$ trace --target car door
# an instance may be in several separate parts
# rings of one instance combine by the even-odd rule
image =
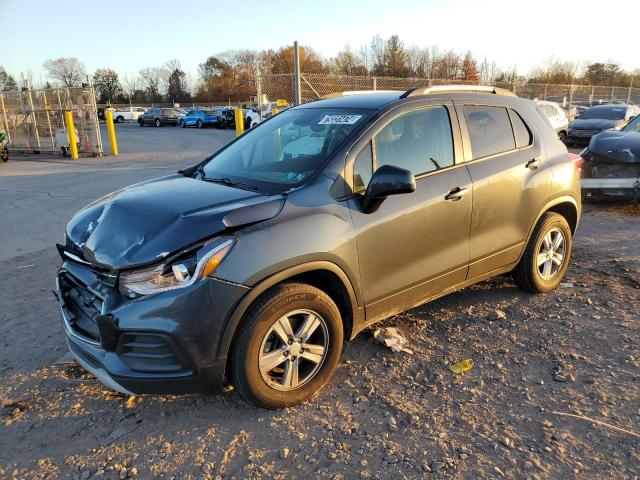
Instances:
[[[545,153],[541,138],[536,132],[534,121],[526,123],[516,111],[506,106],[476,102],[455,101],[461,124],[461,129],[465,147],[465,155],[473,184],[473,208],[470,235],[470,255],[469,278],[473,278],[511,264],[517,261],[523,249],[530,230],[541,208],[541,199],[547,199],[551,185],[551,170],[545,159]]]
[[[469,255],[469,231],[472,203],[472,196],[470,176],[463,162],[457,119],[451,104],[426,104],[386,116],[379,121],[364,144],[360,142],[351,165],[350,176],[357,196],[349,200],[356,237],[362,290],[369,322],[410,308],[453,285],[463,282],[466,277]],[[414,172],[417,187],[413,193],[389,196],[374,213],[364,213],[361,204],[361,197],[375,169],[388,163]]]

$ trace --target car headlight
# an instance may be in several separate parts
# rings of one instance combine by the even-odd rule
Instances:
[[[145,268],[122,272],[120,276],[119,285],[120,292],[128,296],[147,295],[187,287],[213,273],[235,244],[235,237],[219,237],[205,244],[197,251],[179,256],[160,264]]]

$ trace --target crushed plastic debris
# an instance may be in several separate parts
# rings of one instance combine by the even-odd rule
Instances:
[[[453,364],[448,367],[450,371],[451,371],[455,374],[461,374],[466,371],[470,370],[473,366],[473,363],[471,359],[466,359],[461,361],[460,361]]]
[[[395,352],[403,352],[411,354],[414,352],[405,346],[409,343],[406,338],[394,327],[385,327],[383,328],[379,328],[374,331],[374,338],[379,342]]]
[[[574,288],[574,284],[571,282],[562,282],[558,285],[562,288]]]

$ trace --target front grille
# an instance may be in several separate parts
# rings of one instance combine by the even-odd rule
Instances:
[[[91,291],[73,276],[66,272],[62,272],[59,276],[60,290],[71,328],[81,335],[95,341],[100,341],[100,332],[95,317],[102,312],[103,302],[103,298]]]
[[[175,373],[187,370],[178,349],[168,336],[162,334],[158,334],[141,332],[137,333],[129,332],[123,332],[120,337],[117,350],[118,355],[127,365],[131,370],[140,372],[151,373]]]
[[[594,135],[594,134],[598,132],[594,130],[574,130],[571,132],[571,136],[580,137],[589,137]]]

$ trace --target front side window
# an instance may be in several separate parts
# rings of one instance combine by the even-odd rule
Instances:
[[[205,177],[212,178],[228,178],[232,180],[246,183],[265,191],[283,191],[302,184],[329,159],[332,154],[358,129],[363,125],[372,112],[364,109],[320,108],[299,108],[285,111],[246,133],[226,148],[212,157],[203,168]]]
[[[483,106],[477,106],[467,105],[463,107],[463,111],[470,139],[472,154],[472,158],[475,159],[508,151],[515,149],[515,142],[512,128],[507,109],[503,107]]]
[[[454,157],[451,125],[447,109],[441,106],[420,109],[404,114],[390,122],[374,137],[377,166],[392,165],[410,170],[416,176],[454,165]]]

